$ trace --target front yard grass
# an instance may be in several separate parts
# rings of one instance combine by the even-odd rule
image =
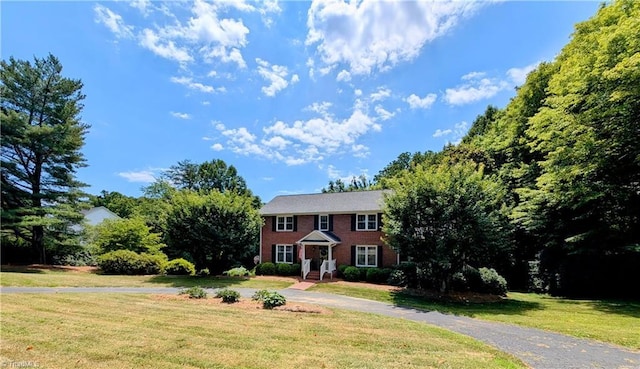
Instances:
[[[214,304],[211,299],[203,300],[168,298],[152,295],[126,294],[8,294],[2,295],[0,321],[2,328],[0,361],[4,363],[32,363],[45,368],[260,368],[462,368],[526,368],[519,360],[471,338],[424,324],[375,315],[336,310],[321,314],[255,309],[241,309],[234,305]]]
[[[487,320],[538,328],[565,334],[576,337],[592,339],[615,344],[634,349],[640,349],[640,302],[599,300],[578,300],[559,298],[538,294],[510,292],[504,301],[489,303],[450,303],[430,301],[398,291],[388,291],[352,285],[345,285],[333,283],[323,283],[312,287],[310,291],[326,292],[379,301],[449,314],[462,315]]]
[[[277,289],[286,288],[296,282],[293,278],[262,277],[254,278],[230,277],[215,276],[207,277],[149,275],[145,276],[104,275],[89,271],[81,271],[58,269],[47,269],[24,267],[3,266],[0,275],[0,286],[29,287],[187,287],[200,286],[204,288],[224,288],[224,287]]]

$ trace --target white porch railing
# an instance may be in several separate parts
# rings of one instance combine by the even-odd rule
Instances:
[[[322,264],[321,263],[320,274],[320,280],[322,280],[325,273],[331,273],[331,278],[332,280],[333,273],[336,269],[336,259],[332,259],[334,260],[324,260]]]
[[[302,278],[305,279],[310,271],[311,267],[310,268],[311,259],[303,259],[302,268]]]

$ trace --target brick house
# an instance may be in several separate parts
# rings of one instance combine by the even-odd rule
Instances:
[[[302,267],[302,278],[307,279],[320,279],[333,276],[338,265],[344,264],[360,267],[388,267],[398,262],[398,256],[396,252],[383,244],[381,239],[383,195],[385,191],[369,191],[277,196],[261,208],[260,213],[265,220],[260,235],[260,261],[278,263],[300,263]]]

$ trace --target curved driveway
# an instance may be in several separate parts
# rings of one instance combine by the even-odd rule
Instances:
[[[432,311],[424,311],[411,308],[400,307],[385,303],[331,294],[290,289],[279,290],[288,300],[357,311],[377,314],[431,324],[470,336],[517,357],[535,369],[588,369],[592,368],[615,369],[640,369],[640,352],[609,344],[567,336],[537,329],[475,319],[463,316],[448,315]],[[1,287],[0,293],[134,293],[157,294],[176,294],[181,288],[128,288],[106,287],[64,287],[56,288],[34,287]],[[256,289],[236,288],[243,297],[250,297]],[[209,292],[216,291],[210,288]]]

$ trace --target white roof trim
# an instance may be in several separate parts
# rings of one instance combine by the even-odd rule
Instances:
[[[341,243],[338,241],[325,234],[324,231],[314,230],[295,243],[300,244],[328,244],[332,246]],[[307,241],[308,238],[312,239],[309,241]]]

